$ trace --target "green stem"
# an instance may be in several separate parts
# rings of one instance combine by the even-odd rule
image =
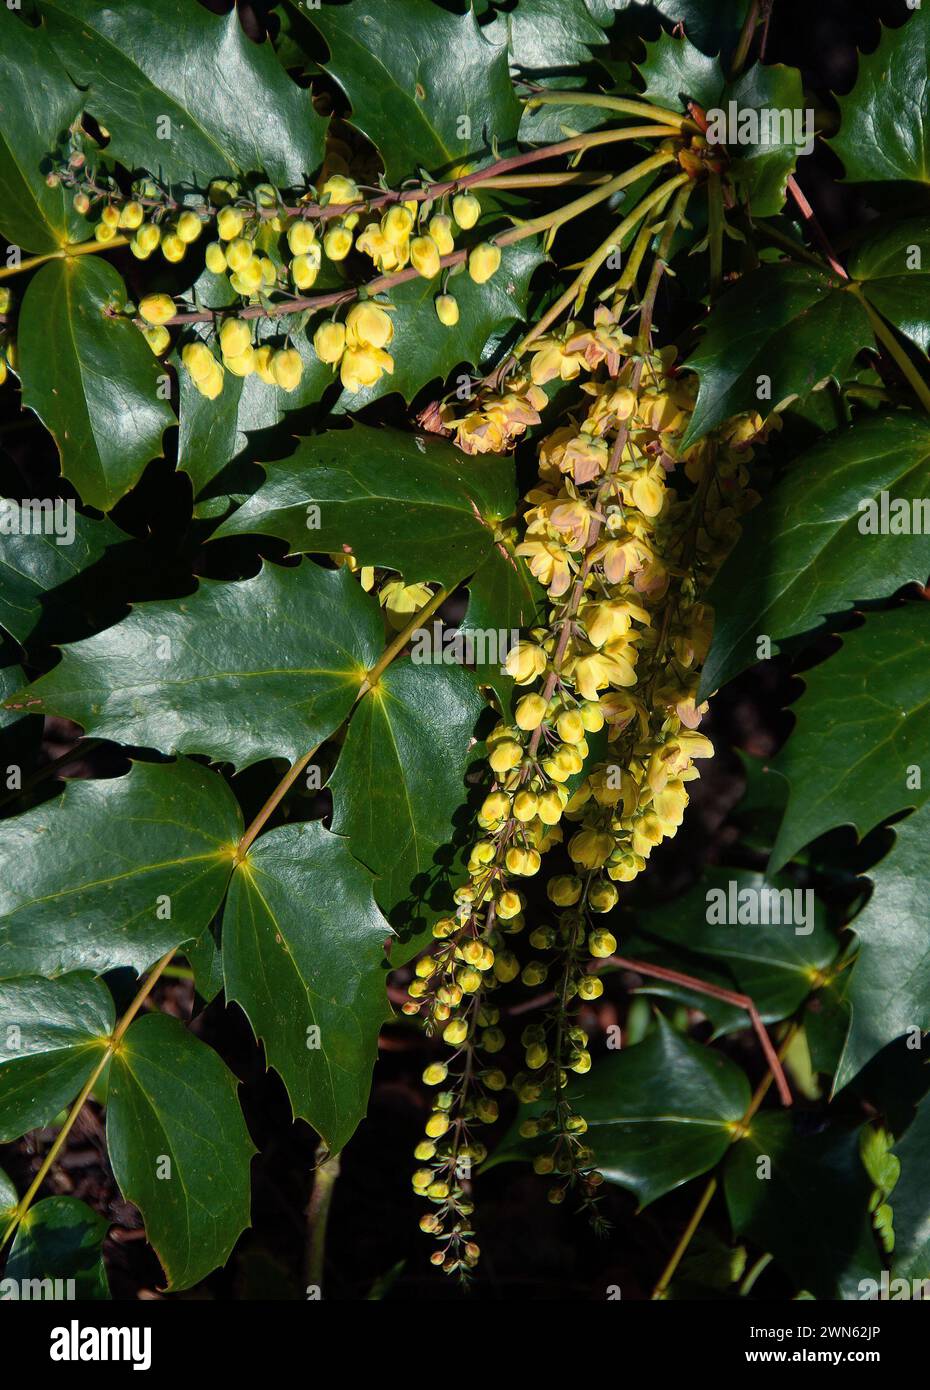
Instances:
[[[340,1171],[340,1155],[331,1155],[322,1142],[316,1150],[317,1163],[312,1191],[307,1213],[310,1230],[307,1276],[308,1284],[322,1290],[324,1271],[327,1227],[334,1190]]]
[[[761,7],[761,0],[752,0],[745,19],[731,65],[730,74],[731,79],[737,76],[743,69],[759,22]]]
[[[533,92],[526,100],[528,107],[546,104],[587,106],[637,116],[680,129],[690,119],[685,115],[634,100],[597,94],[581,93],[570,91]]]

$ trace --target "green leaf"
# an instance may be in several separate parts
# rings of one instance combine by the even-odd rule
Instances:
[[[588,1122],[586,1141],[594,1151],[594,1163],[606,1179],[635,1192],[641,1208],[715,1166],[726,1152],[751,1097],[744,1074],[724,1056],[679,1036],[660,1014],[656,1030],[646,1040],[596,1064],[588,1076],[571,1087],[575,1101]],[[491,1163],[529,1155],[528,1142],[507,1136]]]
[[[352,106],[352,121],[383,154],[386,180],[393,185],[423,167],[436,175],[479,163],[478,155],[488,152],[492,138],[502,147],[515,138],[521,110],[511,84],[506,46],[492,44],[483,36],[471,7],[462,15],[448,13],[430,0],[395,0],[389,8],[378,0],[355,0],[345,5],[325,5],[307,15],[324,36],[331,55],[326,71],[342,86]]]
[[[156,395],[164,370],[135,325],[109,310],[123,311],[127,296],[123,281],[111,265],[96,256],[85,256],[54,260],[40,269],[29,284],[20,310],[18,339],[24,404],[32,408],[57,441],[63,474],[73,483],[85,503],[107,511],[137,482],[149,460],[162,454],[162,433],[176,421],[169,404]]]
[[[433,580],[449,588],[465,578],[496,550],[493,530],[514,511],[516,500],[511,461],[494,456],[466,457],[448,441],[434,436],[421,437],[355,423],[349,429],[332,431],[299,441],[295,454],[282,461],[264,465],[268,479],[258,491],[214,532],[214,538],[258,532],[286,539],[292,553],[309,552],[339,554],[350,550],[361,565],[376,565],[399,571],[409,582]]]
[[[890,596],[910,581],[926,582],[930,567],[924,534],[864,533],[861,527],[882,516],[882,494],[887,494],[889,508],[898,498],[908,503],[930,495],[930,428],[921,417],[900,413],[863,418],[847,430],[831,436],[797,459],[764,501],[746,519],[742,535],[707,595],[715,614],[714,638],[702,676],[701,699],[757,660],[757,640],[764,635],[774,643],[819,628],[826,617],[846,611],[855,603]],[[864,505],[875,502],[874,512]]]
[[[682,25],[688,37],[707,54],[717,54],[723,49],[728,53],[734,47],[747,12],[749,0],[716,0],[709,6],[706,0],[654,0],[655,8],[673,25]],[[614,8],[641,8],[640,0],[621,0],[617,6],[613,0],[606,0]]]
[[[351,708],[364,674],[381,653],[381,622],[377,606],[345,569],[327,571],[307,561],[296,568],[265,565],[258,577],[240,582],[201,581],[199,589],[188,598],[142,604],[123,621],[85,641],[64,647],[60,664],[29,689],[43,704],[35,708],[75,719],[90,734],[168,752],[198,752],[244,767],[263,758],[297,758],[337,729]]]
[[[668,109],[686,109],[688,100],[696,102],[705,110],[719,105],[726,87],[726,79],[719,57],[709,57],[686,38],[674,36],[663,30],[655,42],[645,42],[646,57],[635,65],[645,84],[643,96],[655,104]]]
[[[52,154],[81,110],[82,98],[55,57],[43,28],[31,28],[10,7],[0,6],[0,231],[5,239],[27,251],[38,253],[54,251],[86,229],[86,220],[72,209],[72,195],[64,187],[49,188],[44,180]]]
[[[15,1208],[18,1202],[18,1196],[15,1186],[4,1171],[0,1168],[0,1217],[9,1216]]]
[[[930,1158],[930,1104],[925,1100],[918,1106],[915,1118],[894,1150],[900,1161],[901,1172],[891,1198],[894,1214],[895,1247],[892,1277],[910,1279],[930,1279],[930,1203],[926,1178],[928,1162]]]
[[[0,861],[17,866],[0,884],[0,979],[31,974],[57,975],[76,970],[103,971],[129,965],[140,973],[172,947],[197,937],[218,909],[232,868],[232,850],[242,833],[241,816],[231,791],[220,777],[184,759],[175,764],[135,764],[128,775],[110,780],[69,782],[62,797],[0,823]]]
[[[235,6],[225,15],[212,14],[195,0],[162,0],[154,7],[145,0],[122,0],[118,6],[103,0],[40,0],[51,40],[70,75],[87,90],[84,106],[111,134],[106,153],[131,169],[150,169],[169,182],[199,183],[223,175],[261,172],[278,186],[297,186],[313,175],[324,157],[325,120],[314,113],[310,92],[296,87],[280,65],[269,42],[256,44],[244,35]]]
[[[194,497],[198,496],[212,479],[218,475],[243,447],[245,441],[238,424],[240,403],[245,380],[226,371],[222,393],[213,400],[208,399],[197,388],[186,369],[179,367],[175,359],[178,376],[179,401],[178,416],[179,426],[177,467],[190,476]]]
[[[415,665],[405,659],[392,664],[353,714],[344,746],[329,784],[334,796],[333,830],[346,836],[353,855],[378,877],[374,890],[378,902],[398,929],[422,926],[432,904],[437,904],[435,915],[451,906],[452,841],[456,814],[466,797],[464,779],[474,727],[484,707],[473,674],[454,666]],[[417,942],[391,955],[395,966],[417,949]]]
[[[453,329],[442,324],[435,311],[435,299],[440,291],[440,280],[417,277],[395,287],[390,293],[394,337],[389,349],[395,362],[394,373],[383,375],[375,385],[353,393],[343,391],[335,408],[338,413],[355,412],[386,395],[398,391],[407,403],[429,382],[447,379],[459,363],[480,366],[485,360],[489,342],[494,343],[514,324],[526,320],[529,283],[533,273],[546,258],[533,237],[502,248],[500,268],[488,282],[478,286],[465,271],[450,279],[448,288],[459,304],[460,319]]]
[[[770,412],[796,398],[803,400],[829,380],[841,381],[851,372],[857,352],[872,342],[872,333],[863,308],[838,280],[813,268],[783,263],[764,265],[747,275],[719,301],[707,318],[704,338],[685,366],[699,374],[700,388],[694,412],[683,445],[693,444],[735,414],[750,411]],[[760,386],[770,386],[770,394],[759,397]]]
[[[0,499],[0,511],[8,520],[0,526],[11,525],[17,529],[9,534],[0,528],[0,625],[20,642],[25,642],[37,625],[43,613],[43,597],[95,564],[110,546],[126,539],[126,535],[107,519],[95,520],[73,513],[74,535],[70,542],[66,539],[67,517],[60,512],[57,522],[61,527],[60,538],[46,530],[44,520],[41,529],[36,529],[37,515],[35,508],[26,508],[14,499]]]
[[[815,1134],[796,1133],[791,1114],[765,1113],[752,1119],[750,1133],[733,1146],[724,1170],[724,1189],[734,1231],[772,1254],[778,1264],[803,1288],[820,1298],[857,1299],[861,1279],[878,1276],[881,1266],[867,1211],[871,1185],[859,1158],[858,1132],[831,1128]],[[765,1157],[771,1160],[769,1176],[759,1162]]]
[[[842,161],[849,181],[911,181],[926,184],[930,181],[930,150],[924,117],[917,94],[925,93],[930,82],[930,12],[925,8],[916,9],[902,28],[885,30],[875,52],[861,56],[857,82],[850,93],[838,98],[841,114],[841,130],[830,143]]]
[[[794,888],[794,881],[785,875],[769,882],[764,875],[745,869],[710,869],[696,887],[669,904],[637,914],[639,928],[669,944],[727,965],[740,992],[751,996],[765,1022],[775,1022],[791,1015],[809,994],[818,973],[831,965],[838,953],[838,941],[825,925],[823,906]],[[739,921],[740,893],[747,908],[744,916],[760,906],[763,892],[792,892],[790,921],[767,924]],[[787,916],[788,899],[780,899],[777,910],[780,916]],[[770,898],[770,915],[775,916],[775,897]],[[808,906],[814,905],[813,920],[808,919]],[[709,919],[725,914],[726,923]]]
[[[908,768],[920,765],[930,736],[930,606],[916,603],[870,617],[864,626],[848,634],[841,650],[806,676],[806,691],[792,709],[797,719],[796,728],[774,764],[791,784],[789,802],[768,869],[777,870],[800,848],[837,825],[852,825],[860,836],[897,811],[924,803],[928,791],[908,788]]]
[[[589,62],[594,50],[607,44],[607,36],[586,0],[518,0],[514,8],[498,13],[492,22],[484,26],[482,31],[490,42],[509,45],[511,63],[526,72],[579,66]],[[613,15],[608,6],[606,15]]]
[[[15,1280],[20,1286],[19,1297],[34,1300],[107,1300],[111,1296],[103,1259],[102,1246],[111,1222],[81,1201],[67,1196],[54,1196],[36,1203],[25,1215],[17,1230],[4,1273],[4,1280]]]
[[[894,827],[894,844],[884,858],[867,872],[873,883],[873,894],[851,925],[859,941],[859,952],[844,996],[851,1009],[850,1027],[836,1073],[834,1090],[842,1089],[883,1046],[913,1029],[930,1029],[930,948],[926,926],[926,906],[930,888],[926,850],[930,808],[927,804]]]
[[[113,1171],[123,1196],[140,1208],[148,1237],[165,1271],[169,1289],[176,1291],[191,1287],[227,1260],[237,1239],[250,1222],[250,1158],[255,1153],[237,1100],[237,1080],[213,1050],[192,1036],[179,1021],[159,1013],[135,1019],[112,1061],[107,1110],[107,1141]]]
[[[914,218],[877,231],[866,237],[850,258],[850,275],[862,284],[867,299],[879,312],[925,353],[930,349],[930,231],[924,218]]]
[[[3,1049],[0,1053],[0,1142],[8,1142],[51,1121],[76,1095],[101,1058],[100,1053],[115,1024],[114,1004],[106,985],[87,974],[72,974],[55,981],[31,977],[0,983],[0,1017],[3,1021]]]
[[[265,1048],[268,1064],[279,1072],[287,1088],[294,1114],[310,1122],[333,1153],[342,1149],[365,1114],[380,1026],[392,1015],[385,994],[386,966],[383,948],[392,931],[375,904],[370,876],[352,857],[346,843],[314,822],[277,828],[260,837],[234,875],[223,923],[223,960],[227,997],[239,1003]]]

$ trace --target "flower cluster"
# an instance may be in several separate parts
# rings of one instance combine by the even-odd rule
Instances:
[[[189,206],[176,203],[150,179],[137,180],[129,197],[89,182],[74,194],[75,209],[92,218],[92,238],[103,246],[124,235],[137,259],[146,260],[157,252],[173,264],[183,260],[196,241],[209,234],[201,255],[207,272],[225,279],[239,306],[218,317],[219,331],[186,346],[180,355],[193,383],[209,399],[220,395],[227,370],[238,376],[256,375],[268,384],[292,392],[300,384],[305,364],[300,352],[286,344],[279,348],[257,339],[259,322],[302,310],[327,261],[341,264],[353,250],[370,260],[383,277],[411,272],[430,280],[466,271],[473,282],[484,285],[501,266],[501,248],[485,240],[458,254],[443,275],[443,259],[456,251],[456,234],[473,229],[482,214],[479,199],[467,190],[430,199],[427,186],[418,197],[365,190],[349,174],[346,162],[331,154],[327,162],[331,172],[290,206],[273,186],[264,182],[248,190],[228,178],[211,181],[205,198]],[[388,348],[394,333],[387,297],[369,298],[365,290],[341,321],[338,312],[357,295],[351,288],[328,296],[338,316],[319,324],[311,338],[316,359],[338,371],[344,388],[354,392],[372,386],[395,367]],[[167,353],[172,342],[169,326],[180,312],[169,294],[148,294],[138,304],[140,326],[155,355]],[[450,328],[459,323],[460,305],[443,281],[433,301],[439,322]],[[68,166],[68,182],[76,181],[79,173]]]
[[[736,537],[740,516],[755,500],[747,481],[752,442],[764,428],[759,417],[737,419],[711,440],[681,448],[695,398],[692,377],[676,372],[673,352],[643,353],[620,329],[614,313],[601,306],[590,329],[575,323],[536,342],[529,373],[456,420],[448,410],[444,421],[466,451],[500,446],[539,419],[543,383],[583,376],[579,417],[557,428],[538,446],[539,478],[526,500],[524,541],[516,547],[552,602],[547,624],[531,629],[507,657],[507,668],[518,689],[511,718],[501,720],[487,740],[491,786],[477,816],[479,836],[471,846],[468,881],[456,892],[457,915],[435,924],[436,947],[418,962],[406,1011],[420,1014],[454,1051],[452,1062],[431,1064],[423,1079],[441,1086],[421,1146],[413,1186],[433,1204],[420,1225],[441,1242],[433,1261],[448,1270],[467,1270],[476,1258],[470,1223],[471,1203],[463,1175],[487,1150],[474,1131],[497,1115],[497,1102],[486,1094],[507,1084],[502,1068],[486,1060],[506,1045],[494,992],[517,977],[530,989],[554,989],[555,1003],[545,1019],[522,1029],[524,1066],[510,1081],[519,1100],[533,1107],[520,1133],[539,1142],[535,1170],[554,1176],[549,1199],[559,1203],[573,1187],[592,1209],[600,1179],[567,1089],[571,1073],[587,1073],[592,1062],[577,1010],[604,990],[595,969],[618,948],[604,917],[618,904],[618,886],[641,874],[654,848],[679,829],[698,761],[714,751],[698,727],[705,707],[696,703],[700,667],[710,640],[710,615],[700,596]],[[560,864],[545,886],[554,919],[527,930],[528,951],[515,948],[526,925],[527,898],[520,884],[539,874],[544,854],[561,844]]]

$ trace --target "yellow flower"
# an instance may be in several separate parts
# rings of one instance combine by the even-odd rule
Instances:
[[[306,253],[300,254],[294,257],[291,263],[291,273],[295,286],[300,289],[306,289],[312,287],[319,274],[321,262],[321,254],[318,246],[314,246]]]
[[[253,258],[253,248],[251,242],[244,238],[236,237],[230,241],[225,253],[228,266],[233,271],[237,273],[243,271]]]
[[[428,225],[429,234],[435,243],[441,256],[449,255],[454,249],[454,242],[452,230],[452,219],[445,215],[437,214],[430,218]]]
[[[221,274],[227,270],[227,262],[224,250],[219,242],[215,241],[208,244],[205,250],[205,261],[206,267],[212,274]]]
[[[254,353],[253,363],[255,372],[263,382],[273,386],[277,385],[273,370],[273,364],[274,350],[269,346],[265,345],[257,349]]]
[[[400,579],[391,581],[382,587],[379,594],[379,601],[385,609],[389,623],[395,631],[400,631],[406,626],[411,616],[424,607],[433,597],[432,590],[425,584],[406,584]]]
[[[299,383],[302,375],[302,361],[298,352],[292,348],[274,353],[271,362],[271,369],[277,385],[288,392],[293,391]]]
[[[353,239],[351,231],[343,225],[336,225],[328,230],[325,235],[323,244],[325,253],[330,260],[337,262],[345,259],[352,247]]]
[[[139,305],[139,314],[148,324],[159,325],[163,324],[173,317],[176,311],[174,302],[170,296],[164,293],[157,293],[144,296]]]
[[[468,271],[471,278],[475,283],[480,284],[486,283],[498,270],[501,262],[501,253],[499,248],[489,243],[481,243],[470,251],[468,262]]]
[[[320,325],[314,334],[313,343],[317,356],[322,362],[333,365],[339,362],[343,354],[346,340],[346,332],[345,327],[342,323],[331,321]]]
[[[251,333],[248,323],[241,319],[231,318],[223,321],[219,332],[220,346],[224,357],[236,356],[245,352],[251,343]]]
[[[186,210],[180,214],[177,221],[176,232],[181,241],[185,243],[191,243],[197,240],[201,234],[203,225],[199,216],[191,210]]]
[[[161,325],[143,328],[143,334],[153,353],[158,356],[165,352],[170,345],[171,339],[168,329]],[[3,365],[4,369],[6,365],[4,361]]]
[[[287,240],[289,248],[294,255],[305,255],[313,246],[318,245],[316,231],[312,223],[305,221],[295,221],[289,227],[287,233]]]
[[[455,195],[452,205],[454,218],[458,225],[466,231],[474,226],[480,216],[481,208],[480,202],[474,195],[466,193]]]
[[[454,326],[458,323],[460,315],[458,302],[452,295],[444,294],[438,296],[435,301],[435,307],[437,316],[442,324],[448,327]]]
[[[336,174],[327,179],[320,190],[321,198],[326,200],[329,204],[348,205],[360,201],[359,188],[353,179]]]
[[[591,829],[585,829],[573,836],[568,846],[568,852],[573,861],[586,869],[593,870],[601,868],[607,861],[614,849],[614,837],[608,833]]]
[[[547,702],[543,697],[537,694],[530,694],[522,698],[517,705],[515,713],[515,719],[519,728],[525,731],[533,731],[542,723],[547,711]]]
[[[498,773],[502,773],[512,770],[522,762],[523,750],[519,743],[511,739],[505,739],[497,743],[491,750],[488,761],[493,770]]]
[[[346,341],[349,348],[368,347],[379,349],[385,348],[392,341],[394,334],[394,325],[388,313],[376,304],[366,302],[352,306],[346,318]]]
[[[419,236],[412,239],[410,243],[410,260],[416,270],[423,278],[431,279],[440,273],[440,254],[437,245],[430,236]]]
[[[346,390],[354,392],[374,385],[385,372],[393,374],[394,361],[391,355],[384,350],[368,347],[358,348],[347,348],[341,360],[340,375],[342,384]]]
[[[239,208],[227,206],[221,209],[217,216],[217,231],[221,240],[230,242],[239,237],[245,221],[243,213]]]
[[[381,231],[386,240],[395,247],[400,245],[409,237],[414,225],[414,219],[410,211],[402,205],[395,205],[390,208],[381,219]]]
[[[523,641],[516,644],[508,653],[504,664],[506,672],[520,685],[526,685],[539,678],[546,669],[546,654],[541,648],[533,643]]]

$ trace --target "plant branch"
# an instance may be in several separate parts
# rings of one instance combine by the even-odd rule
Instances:
[[[317,1164],[307,1214],[310,1231],[307,1272],[308,1284],[322,1290],[324,1271],[327,1227],[334,1190],[340,1171],[340,1156],[331,1154],[321,1141],[316,1151]]]
[[[101,1057],[70,1108],[67,1118],[59,1131],[33,1181],[13,1212],[12,1219],[0,1241],[1,1249],[21,1222],[64,1144],[87,1099],[109,1060],[117,1050],[127,1030],[174,956],[176,948],[172,947],[152,968],[110,1036],[102,1047]]]

